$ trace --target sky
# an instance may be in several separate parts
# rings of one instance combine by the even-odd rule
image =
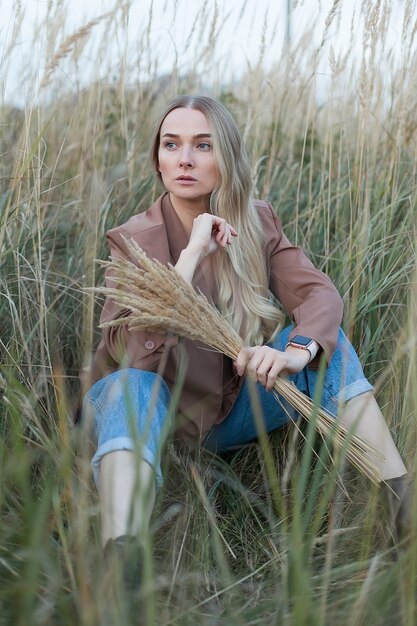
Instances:
[[[129,5],[129,18],[125,30],[112,27],[107,34],[108,21],[104,20],[93,27],[86,46],[78,62],[84,70],[77,75],[89,76],[97,72],[97,43],[106,40],[106,50],[99,53],[108,56],[103,71],[108,73],[112,58],[117,59],[127,51],[137,48],[140,37],[146,34],[160,75],[171,71],[175,57],[180,71],[185,73],[193,64],[208,36],[213,17],[217,13],[217,27],[219,43],[216,52],[217,65],[220,76],[227,80],[242,73],[248,66],[255,67],[264,41],[263,63],[265,67],[271,66],[282,58],[287,22],[287,0],[127,0],[125,6]],[[64,40],[88,22],[123,4],[123,0],[30,0],[0,0],[0,96],[3,101],[24,102],[33,95],[33,82],[28,76],[36,74],[38,87],[44,76],[48,61]],[[364,1],[376,3],[375,0],[292,0],[291,29],[293,45],[314,22],[313,37],[315,46],[320,46],[326,23],[334,3],[339,6],[326,38],[326,46],[332,45],[336,52],[341,54],[350,46],[350,28],[353,14],[358,23],[353,44],[354,51],[360,49],[360,9]],[[389,0],[393,11],[387,38],[388,45],[400,53],[404,0]],[[75,81],[73,70],[63,61],[54,69],[54,77],[68,82]],[[45,19],[61,24],[56,41],[48,40],[43,24]],[[200,39],[195,29],[190,38],[197,15],[199,24],[206,23],[206,32]],[[22,22],[17,38],[12,32],[20,18]],[[140,69],[142,80],[146,80],[147,67],[144,59],[144,67]],[[33,42],[33,33],[40,28],[42,35]],[[148,30],[150,12],[153,16]],[[116,12],[121,19],[123,10]],[[329,70],[323,65],[322,73]],[[65,7],[61,15],[60,8]]]

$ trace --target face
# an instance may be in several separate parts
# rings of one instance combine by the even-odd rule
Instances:
[[[158,155],[158,167],[165,188],[178,199],[187,204],[203,202],[207,204],[209,196],[219,181],[219,174],[213,151],[213,140],[208,122],[204,114],[197,110],[186,108],[177,108],[170,112],[163,121],[160,132],[160,141]]]

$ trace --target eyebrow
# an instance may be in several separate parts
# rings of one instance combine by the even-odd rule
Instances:
[[[193,139],[206,137],[210,138],[213,136],[209,133],[201,133],[197,134],[192,137]],[[177,138],[180,136],[177,134],[172,133],[166,132],[168,133],[164,133],[163,137],[168,137]]]

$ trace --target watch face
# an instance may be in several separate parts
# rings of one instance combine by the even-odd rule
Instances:
[[[312,339],[311,338],[299,335],[296,335],[290,340],[291,342],[302,346],[306,346],[310,344],[312,341]]]

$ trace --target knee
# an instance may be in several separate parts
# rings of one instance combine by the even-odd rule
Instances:
[[[144,404],[153,397],[165,401],[169,401],[170,391],[163,378],[154,372],[132,368],[127,368],[113,373],[105,378],[109,380],[96,400],[101,404],[104,402],[118,402],[122,397],[124,402],[132,402],[137,403],[138,399]]]
[[[168,404],[170,400],[170,391],[168,386],[164,379],[159,375],[157,373],[148,371],[131,369],[129,376],[129,390],[131,389],[135,393],[139,389],[141,398],[146,402]]]
[[[127,424],[137,423],[140,428],[149,419],[154,423],[153,428],[164,422],[168,413],[168,408],[170,401],[170,391],[164,380],[157,373],[130,368],[112,373],[100,381],[100,385],[95,389],[91,389],[88,393],[88,401],[94,413],[96,433],[112,432],[114,436],[127,435]]]
[[[344,332],[342,328],[339,328],[337,342],[334,354],[337,357],[342,358],[347,361],[348,360],[352,360],[359,361],[359,359],[355,349],[348,338]]]
[[[270,341],[266,344],[275,349],[280,351],[284,351],[287,343],[288,343],[290,334],[293,329],[293,324],[292,324],[280,330]]]

